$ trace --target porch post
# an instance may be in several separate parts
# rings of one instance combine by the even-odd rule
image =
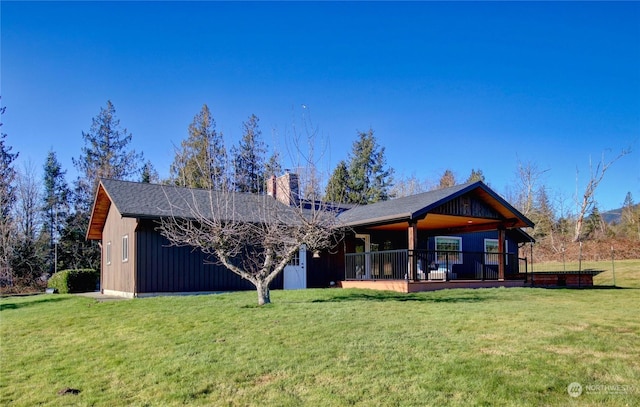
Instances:
[[[505,259],[506,253],[504,253],[505,241],[505,229],[501,227],[498,231],[499,232],[498,237],[499,254],[498,263],[498,281],[504,281],[505,271]]]
[[[417,273],[416,269],[417,267],[417,260],[415,252],[417,244],[417,221],[410,221],[408,229],[408,257],[409,263],[408,274],[408,278],[411,282],[416,279]]]

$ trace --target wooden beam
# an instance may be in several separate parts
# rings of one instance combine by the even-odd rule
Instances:
[[[408,242],[409,264],[408,273],[409,271],[408,280],[415,280],[417,275],[417,259],[415,255],[415,251],[417,247],[417,236],[418,230],[416,221],[410,221],[408,227]]]
[[[466,233],[482,231],[487,231],[498,230],[501,228],[512,228],[511,222],[493,222],[489,223],[473,224],[468,225],[455,227],[434,229],[428,229],[430,235],[444,235],[462,233]]]
[[[506,254],[504,253],[506,233],[504,228],[500,228],[498,231],[498,244],[499,248],[498,250],[499,254],[498,263],[498,281],[504,281],[505,271],[505,258]]]

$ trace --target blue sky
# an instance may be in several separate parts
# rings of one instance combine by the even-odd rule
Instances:
[[[397,176],[414,176],[436,182],[447,168],[464,181],[472,168],[484,171],[488,184],[504,195],[514,180],[518,161],[535,163],[541,169],[548,169],[542,182],[568,207],[573,206],[577,171],[580,190],[589,173],[589,160],[611,159],[626,147],[633,151],[612,166],[596,194],[601,210],[619,207],[628,191],[640,202],[640,2],[535,3],[511,2],[308,3],[130,2],[1,2],[1,96],[7,109],[2,118],[8,144],[20,153],[20,165],[29,160],[40,169],[50,148],[56,151],[70,182],[76,177],[71,158],[79,156],[82,145],[81,132],[89,130],[91,119],[111,99],[123,126],[133,134],[133,147],[152,161],[161,176],[167,176],[176,145],[187,136],[187,127],[204,103],[208,104],[228,144],[235,144],[241,135],[242,123],[250,114],[258,115],[265,142],[286,155],[287,139],[306,117],[318,128],[321,140],[315,154],[324,153],[320,167],[325,176],[349,153],[357,131],[373,130]]]

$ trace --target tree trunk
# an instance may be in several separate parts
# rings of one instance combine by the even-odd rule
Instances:
[[[584,216],[579,216],[576,222],[574,233],[573,242],[576,243],[580,241],[580,236],[581,238],[583,224],[584,218]]]
[[[269,284],[263,281],[259,281],[255,284],[258,296],[258,305],[263,306],[261,305],[269,304],[270,302],[270,297]]]

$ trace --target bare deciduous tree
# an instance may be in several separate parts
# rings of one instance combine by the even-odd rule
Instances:
[[[394,198],[398,198],[403,197],[414,195],[428,191],[434,189],[433,183],[425,179],[420,179],[414,174],[407,177],[401,175],[391,189],[391,194]]]
[[[303,174],[299,179],[297,174],[287,174],[283,177],[268,179],[267,194],[235,192],[230,188],[212,186],[207,189],[191,189],[169,186],[164,187],[169,207],[167,215],[161,221],[160,231],[172,245],[194,247],[213,257],[217,263],[256,286],[259,306],[270,303],[270,284],[284,269],[303,245],[312,252],[334,247],[340,236],[340,229],[334,207],[317,199],[317,162],[314,156],[314,144],[317,132],[308,117],[304,123],[305,139],[294,130],[292,162],[305,163],[292,166]],[[274,158],[269,164],[270,169],[282,168]],[[301,198],[300,191],[306,192],[309,196]],[[307,187],[301,191],[300,185]]]
[[[31,161],[27,161],[24,165],[22,171],[18,172],[16,193],[17,201],[17,205],[15,209],[15,217],[20,235],[26,240],[35,241],[41,225],[40,211],[41,191],[41,187],[35,167]]]
[[[540,169],[538,165],[532,161],[522,162],[518,159],[518,166],[516,174],[516,205],[525,216],[529,216],[534,208],[534,201],[539,189],[538,184],[541,178],[550,169]]]
[[[624,156],[630,153],[630,149],[624,149],[612,160],[606,162],[604,151],[602,154],[601,160],[594,166],[590,157],[589,162],[589,177],[582,194],[578,194],[578,178],[579,172],[576,170],[576,203],[577,211],[576,222],[574,230],[573,242],[580,241],[584,224],[585,216],[592,211],[595,203],[595,192],[600,183],[603,179],[606,172],[611,166],[611,165]]]
[[[337,219],[334,213],[321,203],[307,204],[292,197],[292,205],[287,205],[268,195],[237,193],[227,190],[196,190],[166,186],[165,191],[170,207],[170,214],[162,220],[160,231],[174,246],[189,246],[199,248],[205,253],[213,255],[218,262],[234,273],[249,281],[256,287],[259,306],[270,303],[269,285],[304,244],[312,251],[331,247],[337,227]]]
[[[22,170],[17,173],[16,204],[14,210],[14,217],[17,229],[17,239],[12,262],[13,273],[17,283],[25,286],[34,285],[43,272],[44,263],[40,254],[38,236],[41,230],[41,187],[36,168],[31,161],[27,161],[24,165]]]

